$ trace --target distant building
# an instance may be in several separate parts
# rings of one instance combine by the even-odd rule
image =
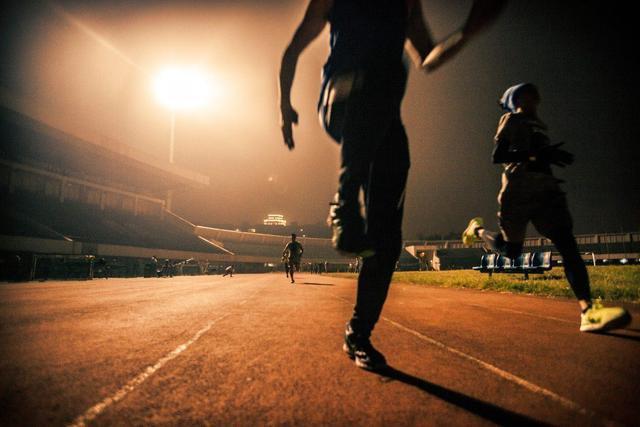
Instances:
[[[266,216],[268,217],[263,220],[263,224],[266,226],[280,226],[285,227],[287,226],[287,222],[282,214],[269,214]]]

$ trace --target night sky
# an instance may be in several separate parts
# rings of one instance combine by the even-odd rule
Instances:
[[[178,195],[175,211],[202,225],[256,223],[269,213],[279,213],[302,224],[323,222],[337,181],[339,149],[321,130],[316,113],[321,68],[328,52],[328,28],[301,57],[293,90],[293,103],[302,120],[294,132],[298,148],[290,153],[281,142],[277,101],[277,75],[281,55],[306,7],[305,0],[205,1],[148,2],[102,1],[21,2],[4,10],[0,19],[0,90],[28,105],[33,114],[72,134],[124,143],[163,159],[168,157],[169,113],[155,102],[149,84],[154,71],[166,64],[197,64],[209,71],[219,82],[217,102],[204,110],[178,115],[176,126],[176,164],[211,176],[211,189]],[[564,141],[577,158],[574,165],[556,174],[564,180],[577,233],[632,231],[640,229],[638,118],[635,56],[638,50],[631,40],[635,25],[631,2],[511,1],[497,22],[473,41],[452,61],[430,76],[412,69],[402,112],[410,142],[412,159],[404,225],[406,238],[463,230],[470,216],[484,216],[490,227],[495,227],[501,166],[491,164],[492,139],[501,113],[496,103],[504,88],[527,80],[537,84],[543,97],[539,115],[549,125],[552,142]],[[435,39],[441,39],[463,22],[471,1],[423,1],[423,9]]]

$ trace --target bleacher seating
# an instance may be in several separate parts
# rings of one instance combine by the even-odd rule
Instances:
[[[493,253],[482,255],[480,265],[472,268],[483,273],[488,273],[490,277],[494,273],[522,273],[527,280],[529,274],[539,274],[552,269],[552,252],[545,252],[523,253],[513,260],[502,255]]]
[[[159,216],[141,215],[137,216],[132,213],[106,209],[102,211],[99,207],[71,201],[60,202],[52,198],[15,195],[4,195],[2,199],[3,205],[11,208],[2,214],[2,233],[9,235],[22,235],[46,238],[67,238],[89,243],[97,243],[165,249],[215,253],[224,253],[224,252],[170,221]]]
[[[0,211],[0,234],[5,235],[35,237],[57,240],[64,240],[64,236],[28,217],[23,216],[12,210],[2,209]]]

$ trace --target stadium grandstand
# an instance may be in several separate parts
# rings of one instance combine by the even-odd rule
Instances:
[[[159,160],[125,145],[110,141],[91,141],[64,132],[14,108],[0,105],[0,198],[2,205],[0,216],[0,280],[23,280],[53,277],[92,277],[94,264],[99,260],[110,265],[110,275],[129,276],[152,275],[157,268],[156,260],[168,260],[181,271],[212,272],[232,263],[238,271],[263,271],[279,267],[283,249],[288,237],[222,230],[199,227],[171,212],[171,201],[174,193],[209,186],[208,177]],[[302,239],[307,249],[305,262],[329,262],[336,267],[349,265],[349,260],[336,255],[327,239]]]

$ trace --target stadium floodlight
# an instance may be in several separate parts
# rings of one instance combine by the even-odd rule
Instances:
[[[160,70],[153,80],[154,90],[158,101],[164,106],[173,111],[189,110],[205,106],[209,101],[212,95],[212,83],[210,78],[201,70],[195,67],[170,67]]]
[[[158,72],[153,81],[153,88],[157,99],[159,103],[167,108],[171,111],[171,124],[170,143],[169,162],[174,164],[175,120],[177,111],[185,111],[203,107],[207,105],[211,99],[213,94],[213,86],[211,78],[201,70],[196,67],[167,67]]]

